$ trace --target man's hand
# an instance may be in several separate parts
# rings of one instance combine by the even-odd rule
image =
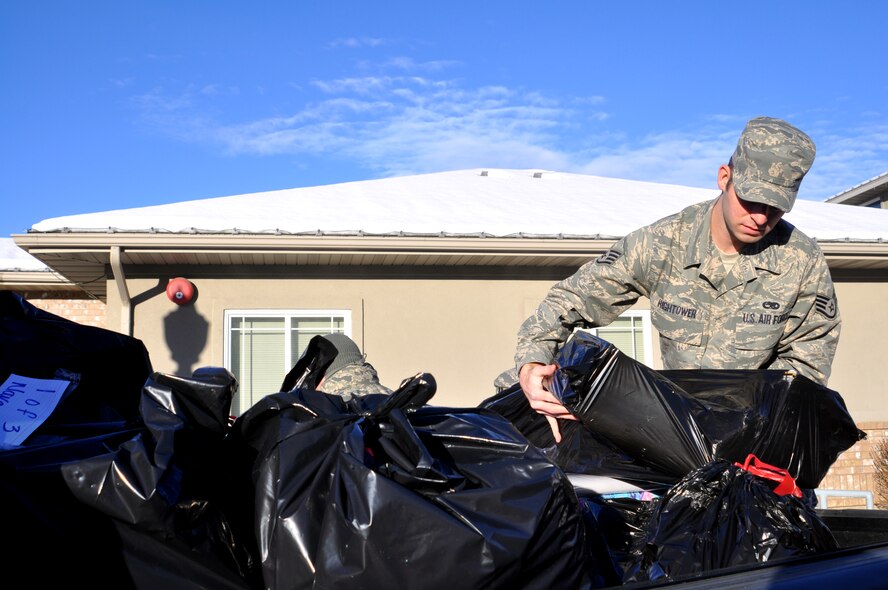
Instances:
[[[545,365],[537,363],[529,363],[522,366],[519,373],[519,382],[523,392],[527,398],[531,408],[546,417],[552,431],[556,443],[561,443],[561,437],[557,419],[563,419],[578,420],[558,400],[548,389],[552,376],[557,368],[555,364]]]

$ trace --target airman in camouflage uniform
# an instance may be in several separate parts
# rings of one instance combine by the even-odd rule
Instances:
[[[379,393],[390,395],[393,391],[380,383],[375,368],[367,362],[355,343],[345,335],[340,333],[335,333],[323,336],[337,348],[337,355],[327,369],[317,389],[327,393],[341,396],[347,400],[353,397]]]
[[[557,418],[573,418],[544,387],[555,367],[551,364],[557,351],[576,327],[606,326],[642,296],[650,298],[652,321],[659,334],[663,363],[666,368],[788,369],[826,385],[840,332],[840,317],[829,271],[817,243],[780,217],[792,207],[801,181],[813,162],[815,149],[810,137],[782,120],[761,117],[748,121],[730,163],[719,168],[720,197],[713,201],[701,203],[628,234],[605,253],[550,289],[537,311],[520,327],[515,358],[522,388],[534,409],[547,417],[558,441]]]

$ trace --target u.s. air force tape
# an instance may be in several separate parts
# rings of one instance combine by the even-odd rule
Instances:
[[[610,249],[596,259],[596,264],[612,265],[622,254],[619,250]]]
[[[836,316],[837,308],[834,296],[817,295],[815,298],[815,310],[828,319],[832,319]]]

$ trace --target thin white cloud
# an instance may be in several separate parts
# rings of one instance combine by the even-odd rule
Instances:
[[[213,84],[202,86],[198,91],[202,95],[214,96],[235,95],[240,93],[240,89],[236,86]]]
[[[183,141],[200,142],[221,147],[227,154],[304,155],[339,158],[366,169],[369,176],[386,176],[475,167],[540,168],[715,189],[716,168],[730,157],[747,114],[717,113],[701,117],[680,130],[638,136],[614,128],[604,96],[560,97],[497,85],[472,87],[457,79],[424,75],[376,75],[312,81],[301,95],[313,89],[316,97],[285,116],[266,117],[246,122],[222,124],[205,114],[217,111],[201,103],[221,93],[192,88],[173,98],[158,89],[136,99],[148,122]],[[793,114],[789,119],[810,132],[819,147],[815,165],[802,187],[801,198],[823,199],[888,170],[888,124],[880,114],[871,115],[872,125],[855,129],[837,128],[826,112]]]
[[[831,128],[823,129],[821,133],[811,133],[817,145],[817,156],[810,172],[803,183],[803,190],[820,198],[828,198],[853,186],[888,171],[888,123],[884,122],[868,126],[837,130]]]
[[[678,184],[703,188],[714,188],[716,172],[720,165],[727,162],[734,148],[737,137],[736,125],[723,125],[711,120],[697,129],[650,135],[640,138],[604,138],[595,149],[596,153],[578,169],[583,173],[620,178]]]
[[[385,40],[380,38],[366,37],[349,37],[336,39],[328,43],[328,47],[336,49],[337,48],[357,49],[369,47],[376,47],[386,44]]]
[[[459,62],[450,60],[436,60],[421,62],[417,62],[410,57],[394,57],[379,64],[373,64],[380,69],[396,69],[408,72],[423,72],[432,73],[442,71],[459,65]]]

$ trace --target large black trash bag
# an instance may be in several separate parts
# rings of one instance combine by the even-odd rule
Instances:
[[[121,549],[129,571],[138,588],[261,588],[258,553],[252,534],[251,491],[237,486],[237,477],[229,471],[236,451],[226,438],[230,428],[229,412],[238,385],[233,375],[221,367],[203,367],[188,378],[155,372],[144,385],[140,408],[145,428],[107,452],[63,465],[60,470],[73,496],[111,519],[122,541]]]
[[[709,447],[693,417],[694,410],[700,410],[699,403],[662,375],[622,353],[613,345],[586,332],[578,332],[563,347],[556,358],[557,370],[552,381],[552,393],[588,428],[597,433],[640,462],[679,479],[691,470],[712,460]]]
[[[81,325],[39,309],[14,292],[0,291],[0,384],[13,374],[36,379],[64,379],[70,383],[52,414],[19,445],[0,449],[0,518],[8,538],[3,555],[30,587],[65,587],[71,584],[73,574],[95,588],[129,588],[134,583],[120,550],[120,538],[111,520],[79,502],[70,492],[61,476],[60,465],[105,452],[135,435],[142,426],[138,410],[141,387],[151,370],[147,349],[137,339],[97,327]]]
[[[17,294],[0,290],[0,384],[13,374],[40,379],[65,379],[72,383],[53,413],[26,441],[26,445],[33,446],[58,439],[85,438],[103,432],[120,430],[122,425],[138,420],[139,391],[152,369],[146,348],[140,340],[102,328],[82,325],[37,308]]]
[[[701,410],[700,403],[657,372],[623,354],[613,345],[586,332],[577,332],[559,352],[555,360],[558,367],[552,379],[551,391],[580,421],[559,421],[563,441],[556,445],[547,421],[531,409],[518,384],[482,402],[479,406],[496,411],[511,421],[535,445],[567,472],[606,475],[639,484],[650,490],[665,490],[691,470],[711,461],[709,445],[693,418],[693,410]]]
[[[658,501],[651,515],[644,537],[634,550],[638,561],[628,567],[625,578],[627,582],[673,580],[707,571],[738,565],[746,565],[834,550],[838,546],[828,527],[808,502],[793,495],[778,495],[774,490],[775,484],[727,461],[717,460],[690,473]]]
[[[435,391],[434,378],[424,373],[406,381],[391,395],[372,394],[348,400],[305,388],[266,396],[234,422],[234,433],[253,449],[252,475],[256,492],[256,522],[266,588],[281,590],[295,588],[581,588],[585,585],[583,523],[575,493],[567,477],[500,416],[485,410],[443,408],[424,405]]]
[[[652,467],[620,449],[608,440],[580,422],[564,420],[558,422],[562,441],[556,444],[550,427],[545,417],[533,411],[519,385],[515,385],[481,402],[479,407],[496,412],[512,423],[522,434],[546,456],[567,473],[588,474],[612,477],[631,483],[652,491],[665,491],[680,478]]]
[[[552,390],[592,434],[575,434],[571,421],[561,421],[564,449],[549,450],[554,442],[546,432],[547,423],[531,410],[517,385],[480,404],[504,414],[535,444],[541,447],[563,468],[571,472],[605,474],[635,482],[658,481],[657,474],[674,483],[686,473],[715,459],[741,461],[752,452],[768,463],[787,469],[802,487],[815,489],[839,454],[866,436],[857,428],[839,394],[804,377],[778,370],[686,370],[656,371],[620,353],[614,346],[588,333],[578,332],[559,352]],[[619,466],[608,471],[606,464]],[[615,447],[623,456],[611,452]]]
[[[661,373],[703,404],[693,409],[694,417],[710,443],[714,457],[731,461],[741,461],[751,452],[767,463],[788,470],[801,488],[816,489],[839,454],[867,436],[856,425],[839,393],[806,378],[776,370],[672,370]]]

